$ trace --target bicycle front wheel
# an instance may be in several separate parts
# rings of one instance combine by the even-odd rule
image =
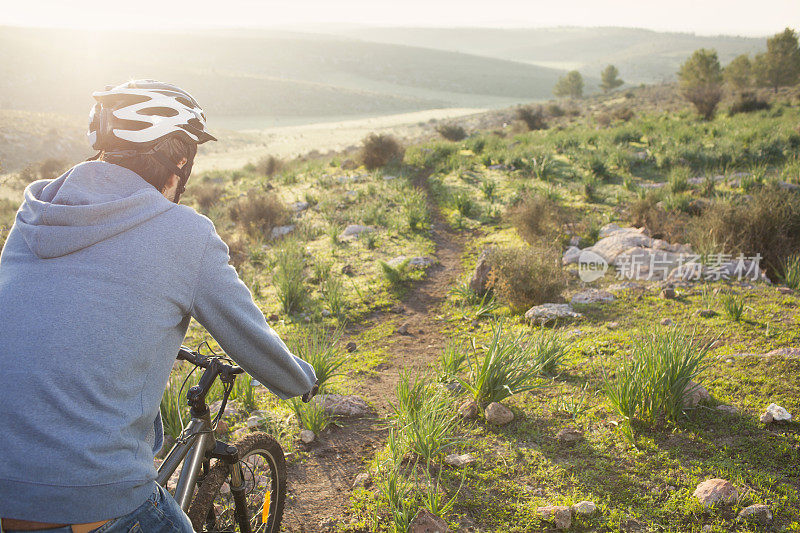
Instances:
[[[286,467],[283,452],[278,442],[266,433],[253,433],[231,444],[238,448],[244,479],[244,485],[251,532],[257,533],[275,533],[279,531],[284,508],[286,489]],[[235,515],[235,503],[230,488],[230,466],[219,461],[210,470],[201,484],[189,509],[188,514],[195,530],[201,532],[239,531]]]

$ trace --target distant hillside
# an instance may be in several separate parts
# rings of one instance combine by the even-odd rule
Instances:
[[[621,77],[629,83],[649,83],[673,80],[680,64],[697,48],[716,48],[723,66],[738,54],[759,52],[765,49],[765,39],[727,36],[701,36],[685,33],[658,32],[644,29],[610,27],[592,28],[567,27],[531,29],[433,28],[367,28],[341,30],[344,35],[370,41],[434,48],[567,69],[576,68],[585,74],[598,77],[601,69],[608,64],[615,64],[621,72]]]
[[[91,91],[134,77],[157,77],[185,86],[201,101],[212,117],[246,117],[255,120],[251,127],[263,126],[268,119],[341,117],[388,114],[442,107],[494,107],[549,97],[553,85],[562,71],[455,52],[400,45],[365,42],[344,37],[268,31],[224,31],[197,33],[157,33],[107,32],[96,34],[73,30],[32,29],[0,27],[0,49],[4,50],[0,68],[0,108],[70,114],[86,113],[91,103]]]

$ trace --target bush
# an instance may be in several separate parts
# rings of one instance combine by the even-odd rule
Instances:
[[[612,380],[605,374],[604,379],[604,390],[614,410],[626,419],[628,434],[632,436],[630,423],[636,420],[652,427],[666,421],[676,424],[683,412],[687,386],[705,367],[709,345],[699,345],[693,334],[689,337],[682,329],[655,330],[644,331],[640,339],[635,341],[632,357],[621,364],[617,371],[616,379]]]
[[[730,107],[728,111],[729,116],[733,116],[739,113],[748,113],[757,111],[770,109],[771,105],[766,101],[760,99],[751,93],[742,93],[739,97]]]
[[[444,124],[437,126],[436,131],[444,138],[450,141],[460,141],[466,138],[467,134],[465,130],[462,126],[453,124]]]
[[[529,193],[520,201],[507,209],[506,216],[514,226],[521,237],[528,243],[534,243],[544,237],[551,241],[555,240],[559,233],[563,219],[562,207],[554,200],[543,195]]]
[[[513,335],[504,332],[502,321],[492,325],[492,334],[488,344],[475,349],[473,355],[467,358],[469,369],[469,379],[458,379],[478,404],[484,406],[493,402],[498,402],[515,394],[537,388],[542,385],[539,379],[539,368],[532,364],[533,343],[528,342],[524,333]]]
[[[70,163],[68,161],[56,158],[49,158],[42,161],[39,165],[38,171],[40,179],[52,179],[58,177],[71,167]]]
[[[612,116],[617,120],[624,122],[627,122],[633,118],[635,114],[631,108],[627,106],[621,106],[615,108],[612,112]]]
[[[546,112],[548,116],[553,117],[561,117],[565,115],[565,111],[557,104],[554,102],[549,102],[546,107]]]
[[[543,244],[533,246],[516,248],[493,248],[488,251],[488,261],[491,268],[488,285],[500,299],[509,305],[514,312],[522,312],[534,305],[551,302],[559,296],[566,286],[567,280],[566,275],[561,266],[561,254],[558,248]]]
[[[232,221],[240,225],[251,235],[266,234],[274,227],[286,223],[289,218],[289,211],[276,194],[268,193],[255,189],[250,189],[245,196],[239,198],[230,205],[229,214]]]
[[[291,314],[302,308],[308,297],[308,290],[305,284],[305,275],[304,271],[305,257],[303,247],[295,241],[286,239],[280,248],[276,250],[276,264],[273,279],[277,292],[278,299],[285,313]]]
[[[330,383],[334,378],[344,375],[342,368],[347,360],[347,356],[339,345],[343,332],[341,327],[330,332],[320,326],[311,326],[299,332],[292,347],[295,354],[313,367],[319,384],[319,390],[326,393]]]
[[[702,215],[693,219],[689,232],[689,239],[695,249],[701,249],[705,243],[712,242],[716,244],[719,252],[749,256],[760,254],[762,258],[762,266],[772,279],[779,279],[782,273],[782,267],[787,258],[793,254],[800,252],[800,194],[784,191],[778,188],[764,187],[753,192],[752,197],[736,201],[724,201],[716,202],[704,211]]]
[[[790,256],[784,261],[783,270],[783,279],[787,286],[795,290],[800,290],[800,255],[795,254]]]
[[[410,259],[406,259],[395,266],[393,266],[384,261],[379,261],[379,265],[383,276],[388,282],[391,287],[395,289],[399,288],[407,283],[410,279]]]
[[[271,176],[282,171],[286,166],[284,161],[274,156],[270,155],[261,158],[255,165],[255,169],[258,174],[265,176]]]
[[[364,166],[369,170],[374,170],[385,166],[391,163],[403,160],[404,150],[400,143],[392,135],[386,134],[380,134],[370,133],[363,141],[363,145],[361,153],[361,159]]]
[[[292,409],[299,424],[302,428],[310,430],[317,435],[329,425],[330,421],[330,416],[326,413],[324,405],[324,397],[320,395],[319,399],[305,403],[299,398],[295,397],[289,400]]]
[[[567,353],[567,344],[563,336],[557,330],[542,330],[530,339],[531,356],[531,362],[533,367],[537,369],[540,374],[551,375],[556,375],[558,368],[562,365]]]
[[[516,117],[523,122],[530,131],[546,129],[547,125],[541,105],[534,107],[521,107],[516,110]]]
[[[629,217],[631,224],[636,227],[645,227],[653,238],[660,238],[672,242],[681,242],[685,239],[686,225],[688,217],[684,213],[677,211],[668,211],[659,205],[659,196],[656,192],[650,191],[646,195],[637,197],[628,207]]]
[[[732,294],[723,294],[721,297],[721,303],[726,316],[735,322],[739,322],[743,317],[745,308],[744,299],[740,296]]]
[[[477,213],[479,206],[475,203],[470,195],[468,191],[457,191],[451,195],[451,204],[458,213],[465,217],[471,217]]]
[[[210,208],[220,199],[225,190],[223,186],[210,182],[204,182],[192,186],[189,190],[190,195],[196,201],[201,212],[207,213]]]

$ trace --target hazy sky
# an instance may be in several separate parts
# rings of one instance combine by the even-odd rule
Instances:
[[[403,26],[445,26],[538,27],[573,25],[578,26],[624,26],[709,34],[764,35],[776,33],[787,26],[800,30],[800,0],[445,0],[301,0],[279,1],[237,0],[137,0],[126,2],[87,0],[1,0],[0,25],[88,27],[141,29],[148,28],[244,26],[252,27],[293,26],[328,24],[357,24]]]

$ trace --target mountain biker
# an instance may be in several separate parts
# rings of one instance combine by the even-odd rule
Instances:
[[[163,433],[159,411],[160,400],[192,316],[205,327],[232,359],[282,399],[315,392],[315,376],[312,367],[292,354],[269,325],[229,261],[228,250],[209,219],[178,203],[189,177],[198,144],[216,139],[206,130],[205,114],[192,96],[176,86],[151,80],[136,80],[92,94],[96,102],[90,114],[89,138],[98,155],[54,179],[31,182],[0,257],[0,419],[4,424],[0,439],[0,531],[193,531],[189,521],[172,497],[155,483],[154,454],[162,447]]]

